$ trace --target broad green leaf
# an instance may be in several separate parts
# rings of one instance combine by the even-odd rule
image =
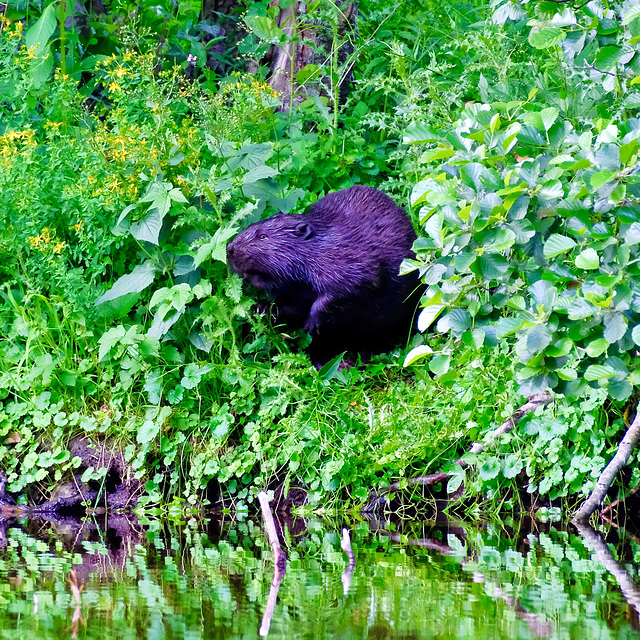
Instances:
[[[588,248],[583,251],[576,257],[575,262],[576,267],[588,270],[599,269],[599,258],[597,252],[592,248]]]
[[[480,256],[480,267],[482,275],[486,280],[491,280],[498,279],[507,272],[509,265],[508,260],[500,254],[494,253],[485,253]]]
[[[591,178],[590,183],[593,188],[597,190],[612,179],[616,174],[611,171],[601,171],[592,175]]]
[[[301,70],[296,73],[295,78],[299,84],[303,84],[311,78],[318,78],[319,76],[320,67],[316,64],[311,63],[304,66]]]
[[[587,345],[586,350],[587,354],[591,357],[598,357],[608,349],[610,343],[604,338],[600,338],[593,341]]]
[[[429,369],[437,376],[435,377],[440,377],[446,373],[447,373],[450,367],[450,355],[439,355],[432,358],[429,363]]]
[[[328,381],[334,378],[337,374],[343,361],[346,352],[342,352],[326,363],[322,367],[319,371],[319,376],[324,380]]]
[[[594,67],[599,71],[612,71],[616,66],[622,54],[622,47],[615,45],[601,47],[596,55]]]
[[[527,331],[527,347],[531,352],[536,353],[542,352],[551,342],[552,339],[552,335],[547,327],[542,324],[538,324]]]
[[[54,56],[51,51],[51,47],[49,46],[42,51],[41,55],[34,58],[31,62],[29,69],[29,75],[33,85],[36,89],[42,86],[49,78],[54,65]]]
[[[27,32],[25,36],[25,44],[28,49],[33,49],[34,56],[40,56],[44,51],[57,26],[57,21],[55,11],[57,7],[56,3],[52,2],[45,8],[40,17],[32,27]]]
[[[632,333],[632,338],[635,344],[639,346],[640,346],[640,325],[636,325],[633,330]]]
[[[499,320],[496,324],[496,334],[498,338],[503,338],[516,332],[522,327],[522,321],[516,318],[512,317],[507,317]]]
[[[159,210],[153,207],[142,220],[131,225],[130,232],[137,240],[149,242],[158,246],[158,240],[161,229],[162,228],[163,220]]]
[[[480,478],[484,481],[490,480],[498,476],[499,472],[500,474],[501,467],[499,459],[493,456],[489,456],[484,462],[478,469]]]
[[[156,420],[144,420],[142,427],[138,431],[136,439],[139,444],[144,444],[155,440],[158,435],[160,431],[161,426],[161,422]]]
[[[508,479],[513,479],[522,471],[523,467],[523,463],[521,459],[513,454],[509,454],[505,459],[504,463],[503,472],[504,477]]]
[[[420,346],[412,348],[406,356],[403,364],[404,368],[413,364],[424,357],[425,355],[432,354],[433,350],[427,345],[420,345]]]
[[[605,328],[604,333],[604,337],[609,343],[613,343],[620,339],[625,335],[627,328],[627,319],[620,313],[611,312],[613,313],[607,313],[604,317],[604,322]]]
[[[631,4],[625,14],[621,22],[623,26],[627,25],[634,20],[640,17],[640,5],[636,4]]]
[[[249,28],[258,38],[271,42],[279,40],[284,34],[283,30],[279,27],[274,19],[268,16],[250,16],[246,15],[243,19]]]
[[[584,376],[585,380],[590,381],[602,380],[615,377],[617,374],[615,370],[610,367],[602,365],[591,365],[586,369]]]
[[[556,120],[559,114],[559,110],[553,107],[548,107],[540,111],[540,117],[542,121],[543,127],[545,131],[548,131],[552,126]]]
[[[151,260],[147,260],[146,262],[140,265],[136,266],[132,272],[118,279],[111,289],[97,299],[95,303],[97,305],[107,301],[112,300],[126,294],[139,292],[143,290],[153,282],[158,269]]]
[[[420,144],[430,142],[437,142],[441,137],[427,125],[423,123],[412,122],[407,128],[403,138],[404,144]]]
[[[571,238],[557,234],[552,234],[544,245],[543,254],[546,259],[551,258],[561,254],[571,249],[576,246],[576,242]]]
[[[126,331],[125,326],[119,325],[110,329],[102,335],[98,341],[99,347],[99,361],[103,361],[111,349],[119,343],[125,335]]]
[[[530,32],[528,37],[530,45],[537,49],[546,49],[555,46],[565,38],[565,33],[561,28],[552,26],[547,26],[540,28],[533,28]]]
[[[267,165],[261,165],[253,168],[244,176],[243,180],[244,184],[250,184],[262,179],[264,179],[278,175],[279,173],[277,170]]]
[[[427,330],[445,307],[445,305],[439,304],[432,304],[423,308],[418,317],[417,325],[420,332],[423,332]]]

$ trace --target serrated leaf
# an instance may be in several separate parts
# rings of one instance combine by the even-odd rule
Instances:
[[[535,28],[530,31],[528,38],[530,45],[537,49],[547,49],[555,46],[565,38],[565,33],[561,28],[552,26],[547,26],[537,29]]]
[[[409,351],[406,356],[403,364],[404,368],[413,364],[424,357],[425,355],[432,354],[433,350],[427,345],[421,345],[414,348]]]
[[[136,439],[139,444],[144,444],[153,441],[158,435],[160,431],[161,425],[160,421],[144,420],[142,427],[138,431]]]
[[[146,262],[134,268],[132,272],[118,279],[111,289],[97,299],[95,305],[111,300],[130,293],[137,293],[143,290],[153,282],[158,269],[152,261],[148,260]]]
[[[587,381],[593,381],[606,379],[615,377],[618,373],[610,367],[602,365],[592,365],[587,368],[584,375],[584,379]]]
[[[498,279],[508,271],[509,267],[509,261],[503,256],[496,253],[483,253],[480,257],[480,267],[483,277],[487,280],[491,280]]]
[[[543,254],[546,259],[551,258],[561,254],[571,249],[576,246],[576,242],[571,238],[557,234],[552,234],[544,245]]]
[[[111,349],[119,343],[125,335],[126,331],[123,325],[119,325],[110,329],[101,336],[98,342],[99,346],[99,361],[103,361],[104,359]]]
[[[576,257],[575,262],[576,267],[588,270],[599,269],[599,257],[596,251],[592,248],[588,248],[583,251]]]

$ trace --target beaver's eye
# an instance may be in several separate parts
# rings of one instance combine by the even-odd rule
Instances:
[[[259,237],[260,240],[264,240],[266,237],[266,235],[265,234],[261,234]]]

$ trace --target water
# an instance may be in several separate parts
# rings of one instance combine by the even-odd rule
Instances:
[[[50,638],[144,639],[257,638],[260,632],[270,638],[482,639],[547,638],[640,638],[637,609],[640,547],[633,539],[618,539],[615,529],[608,533],[613,544],[608,547],[597,534],[586,540],[574,530],[566,531],[542,524],[544,530],[532,530],[530,522],[470,526],[411,522],[396,525],[360,522],[349,527],[356,566],[351,567],[340,545],[340,525],[318,520],[299,519],[284,526],[284,545],[288,558],[285,574],[274,581],[274,560],[260,521],[191,523],[144,522],[120,516],[105,521],[47,520],[38,519],[6,520],[0,524],[0,637],[12,640]]]

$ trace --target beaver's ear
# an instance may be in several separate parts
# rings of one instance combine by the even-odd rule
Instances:
[[[314,235],[314,230],[311,224],[304,220],[300,220],[297,224],[295,230],[296,236],[301,239],[306,240],[311,239]]]

